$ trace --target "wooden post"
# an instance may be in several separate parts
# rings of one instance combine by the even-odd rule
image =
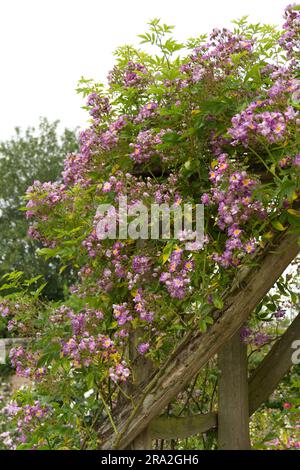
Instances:
[[[217,320],[205,333],[195,330],[189,331],[181,342],[160,369],[151,374],[150,378],[134,396],[135,408],[134,413],[132,403],[121,404],[114,411],[113,416],[119,432],[117,438],[108,418],[100,425],[98,431],[102,438],[101,449],[125,449],[166,407],[191,381],[201,369],[243,325],[250,314],[274,284],[282,273],[299,252],[298,238],[297,234],[283,234],[272,248],[268,247],[257,263],[242,280],[239,287],[224,296],[224,308],[218,312]],[[140,400],[142,390],[145,393]]]
[[[129,449],[134,450],[151,450],[152,448],[152,437],[149,430],[149,426],[137,436],[130,446]]]
[[[221,374],[219,381],[218,433],[219,450],[245,450],[250,449],[249,424],[248,382],[247,371],[247,346],[241,340],[239,331],[225,344],[218,356],[219,367]]]
[[[249,396],[249,415],[251,416],[269,397],[273,392],[279,383],[288,372],[292,365],[292,343],[296,340],[300,338],[300,313],[291,324],[254,371],[251,375],[248,382]],[[190,417],[173,417],[161,416],[156,418],[151,422],[150,427],[151,434],[153,439],[172,439],[178,437],[182,439],[192,436],[192,435],[206,432],[213,428],[217,428],[217,413],[211,412],[206,414],[197,414]]]
[[[130,394],[134,394],[135,391],[140,387],[142,383],[148,380],[151,375],[153,371],[153,365],[151,361],[147,358],[140,355],[137,351],[137,347],[139,343],[143,337],[143,331],[139,329],[130,333],[129,350],[129,355],[132,366],[133,378],[133,382],[128,384],[128,388],[127,392]],[[152,450],[152,438],[149,427],[146,427],[132,442],[128,448],[132,450]]]

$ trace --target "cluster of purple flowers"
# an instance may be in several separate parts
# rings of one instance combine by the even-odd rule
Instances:
[[[147,75],[148,72],[146,68],[143,64],[139,63],[135,63],[132,61],[127,62],[127,67],[124,74],[124,86],[127,87],[137,87],[142,83],[144,82],[144,78],[143,75]]]
[[[143,64],[136,62],[128,61],[127,65],[121,72],[121,84],[126,88],[130,88],[132,87],[139,88],[143,86],[145,82],[145,77],[147,76],[148,72],[147,68]],[[120,76],[120,72],[118,69],[114,69],[109,75],[108,79],[110,84],[116,83],[120,83],[119,74]],[[117,81],[116,79],[117,76]]]
[[[244,327],[241,331],[241,339],[244,343],[258,347],[262,347],[272,339],[272,337],[266,333],[260,331],[256,331],[248,327]]]
[[[0,314],[3,318],[9,316],[10,314],[10,312],[9,303],[7,299],[2,299],[0,303]]]
[[[283,26],[283,28],[285,31],[282,35],[279,40],[279,44],[287,51],[288,58],[293,59],[299,59],[300,57],[300,11],[293,8],[293,4],[286,7],[284,16],[286,21]]]
[[[154,316],[154,312],[149,310],[146,299],[144,298],[144,294],[143,289],[139,288],[136,293],[133,299],[134,303],[134,308],[136,312],[139,316],[140,320],[148,323],[152,323],[153,321]]]
[[[49,413],[49,407],[45,406],[42,406],[39,401],[35,401],[34,405],[26,405],[22,408],[22,412],[24,416],[23,419],[23,423],[26,424],[30,423],[30,422],[36,418],[40,420],[46,417]]]
[[[103,183],[102,190],[105,194],[106,193],[113,191],[119,195],[122,194],[123,191],[125,187],[124,175],[120,172],[119,173],[118,171],[117,176],[111,175],[107,181]],[[133,175],[127,174],[126,176],[130,179]]]
[[[63,179],[65,184],[68,185],[79,184],[83,187],[88,186],[92,180],[86,178],[86,173],[89,166],[90,160],[90,156],[85,152],[77,154],[69,154],[65,160],[64,165],[64,169],[62,173]],[[83,137],[83,133],[81,133],[81,138]],[[85,132],[85,136],[88,134]]]
[[[107,250],[105,254],[106,254],[107,257],[111,257],[111,261],[114,268],[115,274],[118,278],[125,278],[126,276],[126,269],[125,264],[128,260],[128,256],[122,252],[124,245],[122,242],[115,242],[112,247],[112,250]]]
[[[119,137],[117,131],[115,130],[108,129],[100,134],[97,139],[97,148],[100,150],[109,151],[113,149],[117,144],[119,140]]]
[[[71,320],[71,325],[74,335],[80,335],[86,330],[87,326],[97,327],[99,320],[102,320],[104,316],[102,311],[98,310],[94,310],[89,308],[87,308],[80,312],[76,314],[70,309],[67,315]]]
[[[240,53],[245,51],[252,52],[253,40],[245,39],[243,36],[234,34],[229,30],[225,28],[221,29],[215,28],[212,32],[210,36],[210,43],[208,46],[212,49],[205,53],[203,57],[204,59],[213,58],[218,58],[219,60],[226,61],[231,54],[235,54]]]
[[[74,312],[70,307],[63,305],[54,310],[54,311],[49,317],[49,321],[54,324],[64,323],[62,322],[64,322],[66,318],[71,317],[72,314],[74,314]]]
[[[87,367],[95,361],[101,360],[102,361],[108,361],[112,355],[116,355],[116,350],[114,342],[108,337],[101,334],[95,336],[86,331],[85,331],[80,335],[74,335],[67,340],[62,342],[62,354],[65,356],[70,358],[74,367],[78,367],[82,365]]]
[[[11,450],[16,450],[16,445],[14,441],[15,440],[10,431],[6,431],[1,433],[0,434],[1,443],[8,449]]]
[[[129,117],[126,115],[121,115],[117,120],[112,122],[107,129],[100,133],[98,137],[96,142],[97,148],[103,151],[108,151],[113,149],[117,144],[119,142],[120,132],[128,123]]]
[[[193,82],[191,83],[196,83],[203,79],[205,75],[207,72],[206,68],[201,65],[198,65],[196,61],[195,62],[196,54],[191,57],[191,61],[184,64],[180,67],[181,72],[182,72],[188,75],[189,77],[188,81]]]
[[[66,198],[66,185],[56,182],[52,183],[52,182],[41,183],[40,181],[34,181],[33,185],[29,187],[26,191],[26,196],[31,198],[28,202],[26,206],[26,214],[27,218],[39,215],[43,217],[45,208],[51,209]]]
[[[278,319],[284,318],[286,314],[286,310],[282,309],[277,310],[274,314],[274,317]]]
[[[300,91],[300,82],[292,76],[289,69],[283,67],[276,69],[270,74],[270,78],[275,80],[272,86],[267,91],[268,95],[272,100],[276,99],[283,98],[285,94],[291,96],[296,96]],[[293,107],[289,105],[285,113],[285,117],[289,120],[293,119],[299,114]],[[270,101],[265,104],[271,103],[272,105],[272,101]]]
[[[290,127],[296,126],[300,126],[299,112],[291,105],[286,106],[287,97],[296,98],[300,96],[300,82],[293,77],[290,70],[284,67],[270,66],[265,70],[271,83],[270,89],[266,90],[267,97],[264,99],[259,99],[253,102],[244,110],[232,118],[232,125],[228,132],[232,139],[231,145],[244,144],[242,145],[247,146],[262,137],[269,143],[277,142],[288,136]]]
[[[253,113],[253,106],[232,117],[232,126],[228,131],[232,138],[233,138],[232,145],[242,144],[247,146],[251,138],[254,139],[259,135],[265,138],[269,143],[273,143],[279,141],[285,136],[286,126],[286,118],[283,113],[276,111],[265,111],[261,113]]]
[[[15,451],[18,445],[26,443],[28,439],[28,435],[35,431],[37,427],[44,424],[45,420],[51,416],[53,410],[48,406],[43,405],[36,399],[33,404],[27,404],[23,406],[19,406],[17,402],[13,401],[7,404],[0,412],[5,415],[9,421],[13,420],[15,417],[17,421],[15,429],[12,431],[6,431],[0,434],[1,440],[5,447]],[[40,440],[39,444],[42,445],[42,441]]]
[[[23,377],[30,378],[35,378],[33,379],[38,380],[46,374],[46,367],[37,367],[38,359],[39,361],[39,356],[38,352],[33,353],[29,353],[24,350],[23,346],[18,346],[20,347],[15,347],[10,350],[9,355],[12,366],[16,369],[16,374]]]
[[[146,343],[140,343],[137,348],[139,353],[142,355],[146,354],[146,353],[149,349],[150,346],[148,342]]]
[[[103,269],[102,275],[98,281],[97,282],[97,286],[102,290],[100,291],[109,292],[113,289],[113,284],[112,273],[111,269],[110,269],[106,267],[106,268]]]
[[[168,261],[169,265],[169,270],[164,272],[160,276],[160,282],[164,283],[171,297],[179,299],[183,299],[186,294],[186,290],[190,283],[190,279],[189,274],[193,269],[194,265],[193,260],[183,260],[183,249],[177,247],[171,254]]]
[[[112,380],[114,382],[126,382],[126,381],[130,374],[130,371],[125,361],[120,362],[122,363],[117,364],[109,369],[109,376]]]
[[[155,155],[159,155],[156,146],[162,143],[161,137],[165,134],[164,130],[157,134],[155,134],[151,129],[140,131],[137,137],[135,144],[131,143],[130,146],[133,150],[130,156],[136,163],[142,163],[147,161]]]
[[[93,228],[92,232],[82,241],[82,246],[87,249],[88,254],[90,258],[95,258],[97,255],[101,250],[102,246],[96,232],[96,228]]]
[[[300,167],[300,154],[297,154],[294,159],[293,164],[298,167]]]
[[[128,303],[122,303],[124,304],[116,305],[118,304],[113,304],[113,315],[115,319],[116,319],[119,326],[122,326],[129,322],[133,320],[133,318],[128,307]]]
[[[99,94],[95,92],[92,92],[88,97],[87,101],[87,105],[90,109],[90,114],[93,118],[95,121],[95,123],[100,122],[101,118],[104,116],[108,116],[111,110],[111,106],[107,97],[99,96]]]
[[[249,177],[246,171],[237,171],[231,172],[227,154],[221,154],[218,159],[215,167],[210,173],[210,178],[214,186],[211,190],[211,194],[203,194],[202,199],[202,203],[206,205],[213,204],[217,206],[217,213],[216,222],[220,229],[227,231],[228,238],[226,241],[225,250],[221,255],[214,253],[212,259],[224,267],[235,266],[239,264],[244,252],[249,254],[254,252],[256,243],[253,239],[242,241],[245,237],[244,228],[249,220],[253,217],[265,218],[266,214],[263,206],[261,202],[253,199],[252,195],[253,191],[257,185],[257,182]]]
[[[192,55],[188,58],[190,59],[180,67],[181,72],[187,76],[187,80],[182,80],[181,86],[185,86],[191,83],[197,83],[201,80],[207,77],[211,77],[215,74],[215,78],[220,79],[229,68],[234,65],[231,56],[238,53],[245,52],[252,53],[253,41],[246,39],[239,35],[235,35],[230,31],[224,28],[222,30],[215,28],[210,36],[209,42],[195,48]]]
[[[48,406],[43,405],[36,399],[33,404],[28,404],[20,407],[15,403],[12,409],[12,415],[17,417],[17,433],[14,437],[16,444],[23,443],[27,442],[27,434],[31,434],[35,430],[37,426],[42,425],[46,419],[50,417],[52,413],[52,409]],[[41,445],[41,441],[39,444]]]
[[[55,240],[50,240],[43,235],[42,234],[38,228],[38,224],[39,223],[35,222],[29,226],[28,232],[28,236],[33,239],[38,241],[45,247],[53,248],[57,245]],[[42,216],[41,219],[45,221],[47,216],[46,216]]]
[[[137,123],[140,123],[147,119],[156,115],[157,113],[158,104],[154,102],[150,102],[145,105],[141,107],[137,116],[135,119],[136,124]]]
[[[108,363],[120,381],[125,380],[126,372],[124,369],[124,374],[121,373],[125,363],[120,361],[120,356],[117,350],[115,342],[108,336],[96,333],[99,328],[99,320],[102,320],[104,316],[102,311],[86,307],[81,311],[75,314],[74,310],[66,306],[61,306],[56,311],[52,321],[57,322],[61,322],[69,319],[71,323],[72,335],[67,339],[61,341],[61,351],[64,356],[70,359],[70,363],[72,367],[87,367],[101,363]],[[133,317],[126,316],[128,312],[126,303],[121,305],[113,305],[113,312],[119,326],[121,326]],[[115,338],[120,340],[120,344],[122,344],[122,339],[127,336],[126,330],[123,329],[116,331]],[[18,357],[24,352],[20,351]]]
[[[113,207],[105,215],[98,213],[94,216],[93,225],[93,229],[82,242],[82,246],[87,249],[89,257],[93,258],[102,253],[102,246],[101,241],[110,230],[110,221],[114,225],[118,220],[118,214]],[[122,248],[124,248],[124,244],[121,242],[115,242],[112,247],[112,249],[107,249],[104,253],[107,259],[111,259],[112,267],[113,265],[117,277],[124,277],[125,273],[122,264],[123,261],[128,259],[127,255],[121,253]],[[117,190],[121,191],[122,187],[122,181],[116,181],[113,188],[112,177],[109,182],[105,182],[102,186],[102,191],[108,192],[108,184],[110,189],[111,190]],[[101,226],[101,232],[97,231],[97,225],[104,220]],[[114,220],[116,215],[116,221]]]
[[[14,319],[10,319],[7,324],[7,330],[10,332],[14,330],[20,331],[25,330],[25,325],[21,322],[19,322]]]
[[[121,195],[126,195],[128,199],[128,205],[143,202],[143,204],[147,198],[152,202],[154,201],[159,204],[164,202],[169,203],[173,194],[176,201],[180,197],[174,193],[178,179],[174,174],[171,174],[165,183],[154,182],[150,176],[145,179],[137,177],[129,173],[123,173],[119,171],[114,175],[110,176],[108,180],[103,183],[102,190],[104,193],[108,193],[112,191],[116,193],[116,198]]]
[[[92,181],[88,174],[93,170],[96,163],[95,157],[101,152],[113,149],[118,143],[121,130],[128,124],[129,117],[126,115],[122,115],[99,132],[97,128],[98,120],[94,118],[92,127],[80,133],[80,153],[76,154],[69,154],[64,163],[64,169],[62,174],[65,185],[72,185],[79,184],[84,187],[88,186]],[[107,98],[98,98],[102,100],[107,100]]]
[[[142,255],[138,255],[134,257],[132,263],[132,268],[135,273],[144,274],[150,271],[150,258],[146,256]]]
[[[295,439],[290,439],[292,438],[287,439],[287,440],[283,446],[283,444],[282,440],[278,438],[276,438],[272,440],[265,443],[272,448],[276,447],[278,449],[300,449],[300,441]],[[296,428],[299,429],[299,428],[300,427]]]

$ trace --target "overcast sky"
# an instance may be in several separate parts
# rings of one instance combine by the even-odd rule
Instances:
[[[289,0],[119,0],[0,0],[0,11],[1,25],[0,30],[1,52],[0,93],[1,115],[0,140],[9,138],[15,126],[25,127],[36,124],[39,116],[45,116],[52,120],[60,119],[63,125],[71,127],[86,125],[87,115],[81,108],[83,104],[81,97],[76,94],[75,89],[78,79],[82,76],[104,81],[108,71],[112,68],[113,60],[112,52],[118,46],[124,44],[138,44],[137,34],[143,33],[149,20],[159,16],[165,23],[176,25],[176,35],[181,40],[207,32],[216,26],[230,26],[230,20],[248,14],[251,20],[282,25],[282,13]]]

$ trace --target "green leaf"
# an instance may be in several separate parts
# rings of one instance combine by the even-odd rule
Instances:
[[[297,217],[300,217],[300,211],[298,211],[294,209],[288,209],[287,211],[288,213]]]
[[[222,298],[219,294],[213,294],[212,297],[213,302],[214,306],[218,309],[222,309],[224,305]]]
[[[211,325],[215,322],[214,321],[212,317],[210,316],[208,316],[205,318],[206,324]]]
[[[207,325],[205,320],[200,320],[199,323],[199,328],[201,332],[205,333],[207,329]]]
[[[162,259],[163,264],[165,264],[169,258],[172,252],[173,248],[173,242],[168,242],[164,248],[163,250]]]
[[[34,298],[38,298],[40,294],[45,287],[48,283],[49,282],[47,282],[43,283],[37,290],[31,292],[31,296],[32,294]]]
[[[275,220],[277,221],[272,221],[272,225],[276,230],[280,231],[284,231],[288,228],[286,227],[284,227],[279,220]]]
[[[28,280],[25,280],[23,283],[24,286],[28,287],[33,284],[38,280],[43,277],[42,275],[38,275],[33,278]]]

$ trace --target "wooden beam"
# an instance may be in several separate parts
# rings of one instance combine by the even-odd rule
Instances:
[[[275,344],[263,360],[250,377],[249,386],[249,401],[250,405],[249,410],[251,415],[268,399],[279,383],[292,365],[292,354],[294,351],[292,348],[292,344],[296,339],[300,339],[300,313],[294,320],[283,335]]]
[[[166,362],[143,389],[142,396],[134,397],[136,405],[133,409],[131,404],[115,410],[114,418],[119,434],[114,434],[110,423],[106,421],[99,429],[99,434],[102,439],[102,449],[108,449],[113,448],[124,449],[148,426],[153,419],[161,413],[170,401],[178,395],[199,371],[242,326],[250,314],[274,284],[286,268],[299,252],[299,246],[297,242],[297,235],[285,233],[280,239],[272,252],[267,253],[259,259],[259,266],[252,268],[243,281],[244,287],[238,287],[225,298],[224,306],[214,324],[203,335],[198,331],[189,332],[185,338]]]
[[[273,346],[260,364],[250,377],[248,386],[249,392],[249,417],[266,401],[267,401],[279,383],[290,369],[292,365],[291,357],[294,350],[291,347],[293,341],[300,338],[300,313],[294,320],[281,337]],[[195,434],[204,433],[213,428],[217,428],[218,417],[217,413],[210,413],[206,414],[198,414],[191,417],[159,417],[152,421],[150,428],[153,432],[153,438],[166,439],[175,439],[174,427],[178,432],[178,438],[185,438]],[[182,426],[183,431],[180,430]]]
[[[192,435],[203,433],[217,426],[217,414],[213,412],[205,414],[200,414],[187,417],[173,417],[161,416],[152,421],[149,427],[151,435],[153,439],[163,439],[167,440],[176,439],[184,439]]]
[[[220,373],[218,389],[218,446],[219,450],[250,450],[249,415],[248,388],[248,372],[247,349],[246,343],[241,342],[240,329],[223,347],[220,351],[218,357],[218,362]]]

